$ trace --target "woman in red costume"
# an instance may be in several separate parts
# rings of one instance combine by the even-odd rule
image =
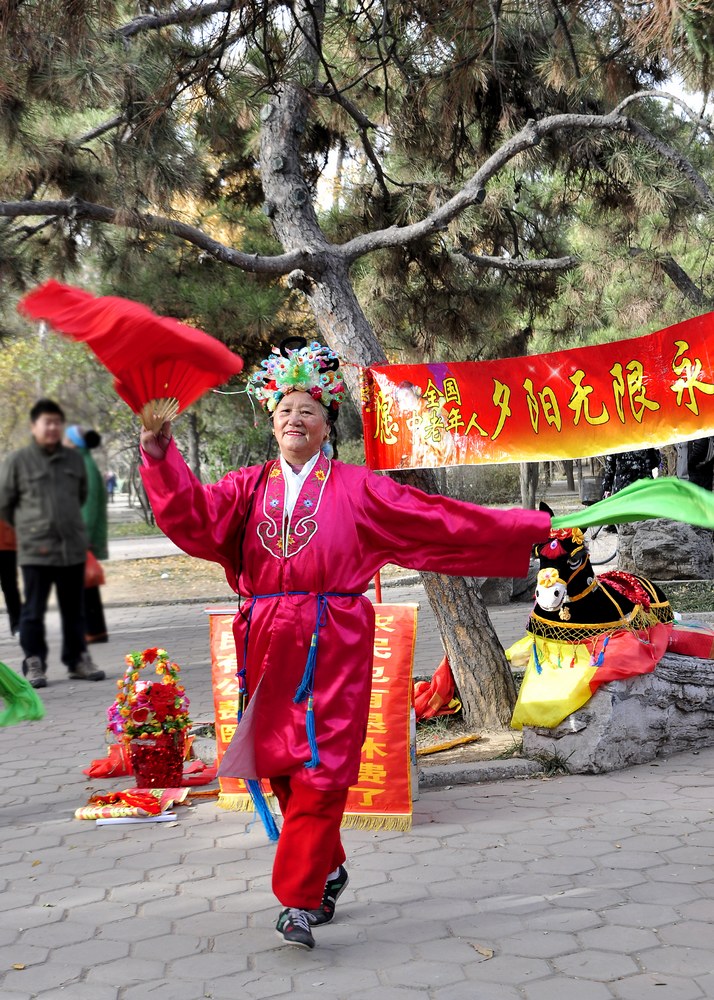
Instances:
[[[470,576],[526,576],[532,546],[549,536],[550,515],[530,510],[497,511],[425,493],[359,467],[332,460],[326,447],[345,392],[336,355],[324,346],[294,338],[272,354],[250,380],[248,391],[270,412],[279,452],[277,460],[231,472],[215,485],[200,485],[173,444],[169,423],[158,433],[142,431],[143,478],[158,524],[187,554],[221,563],[231,586],[244,600],[234,622],[234,636],[249,706],[224,759],[234,777],[269,779],[284,818],[273,869],[273,889],[282,907],[275,930],[288,943],[313,948],[312,927],[332,920],[336,901],[348,881],[339,829],[349,786],[356,782],[369,709],[374,622],[373,606],[364,595],[375,575],[387,562],[415,570]]]

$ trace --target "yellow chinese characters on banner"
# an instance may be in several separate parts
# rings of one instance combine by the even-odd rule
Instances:
[[[376,615],[371,699],[366,738],[363,746],[358,783],[349,792],[343,826],[409,829],[411,825],[410,713],[412,694],[412,670],[416,635],[417,605],[374,605]],[[238,706],[237,660],[232,627],[234,612],[224,608],[208,608],[217,756],[219,763],[235,732]],[[235,778],[219,778],[219,805],[228,809],[252,810],[252,804],[244,782]],[[264,791],[269,791],[269,783],[263,782]]]
[[[668,444],[714,433],[714,313],[708,313],[642,337],[539,355],[490,361],[373,366],[362,373],[362,408],[367,465],[377,470],[568,459]]]

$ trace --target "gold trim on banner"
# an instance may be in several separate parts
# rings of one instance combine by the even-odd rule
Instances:
[[[254,812],[255,808],[251,796],[247,793],[227,793],[221,792],[218,797],[218,806],[226,810],[244,812]],[[266,800],[271,807],[275,804],[275,796],[271,793],[264,792],[264,796]]]
[[[393,830],[407,832],[412,829],[412,814],[398,815],[394,814],[386,815],[347,813],[342,817],[341,828],[346,829],[381,830]]]

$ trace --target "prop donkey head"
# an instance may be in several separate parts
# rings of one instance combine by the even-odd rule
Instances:
[[[592,590],[597,583],[585,544],[583,533],[579,528],[552,530],[548,541],[536,546],[535,553],[540,562],[535,595],[537,605],[545,612],[558,612],[561,620],[569,620],[571,616],[567,605],[572,598],[579,598]]]
[[[620,625],[627,627],[644,627],[656,621],[671,621],[673,616],[666,597],[658,587],[644,578],[620,571],[613,571],[596,576],[585,542],[583,531],[578,528],[552,529],[548,540],[535,547],[535,553],[540,562],[535,595],[535,606],[529,620],[528,632],[548,637],[578,641]],[[540,509],[553,513],[544,503]]]

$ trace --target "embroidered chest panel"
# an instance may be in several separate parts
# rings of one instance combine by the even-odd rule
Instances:
[[[262,513],[264,518],[257,526],[257,533],[264,548],[277,558],[294,556],[308,544],[318,530],[317,515],[325,486],[330,476],[331,464],[321,452],[318,460],[303,484],[288,525],[285,525],[285,481],[280,463],[276,461],[269,472],[264,496]]]

